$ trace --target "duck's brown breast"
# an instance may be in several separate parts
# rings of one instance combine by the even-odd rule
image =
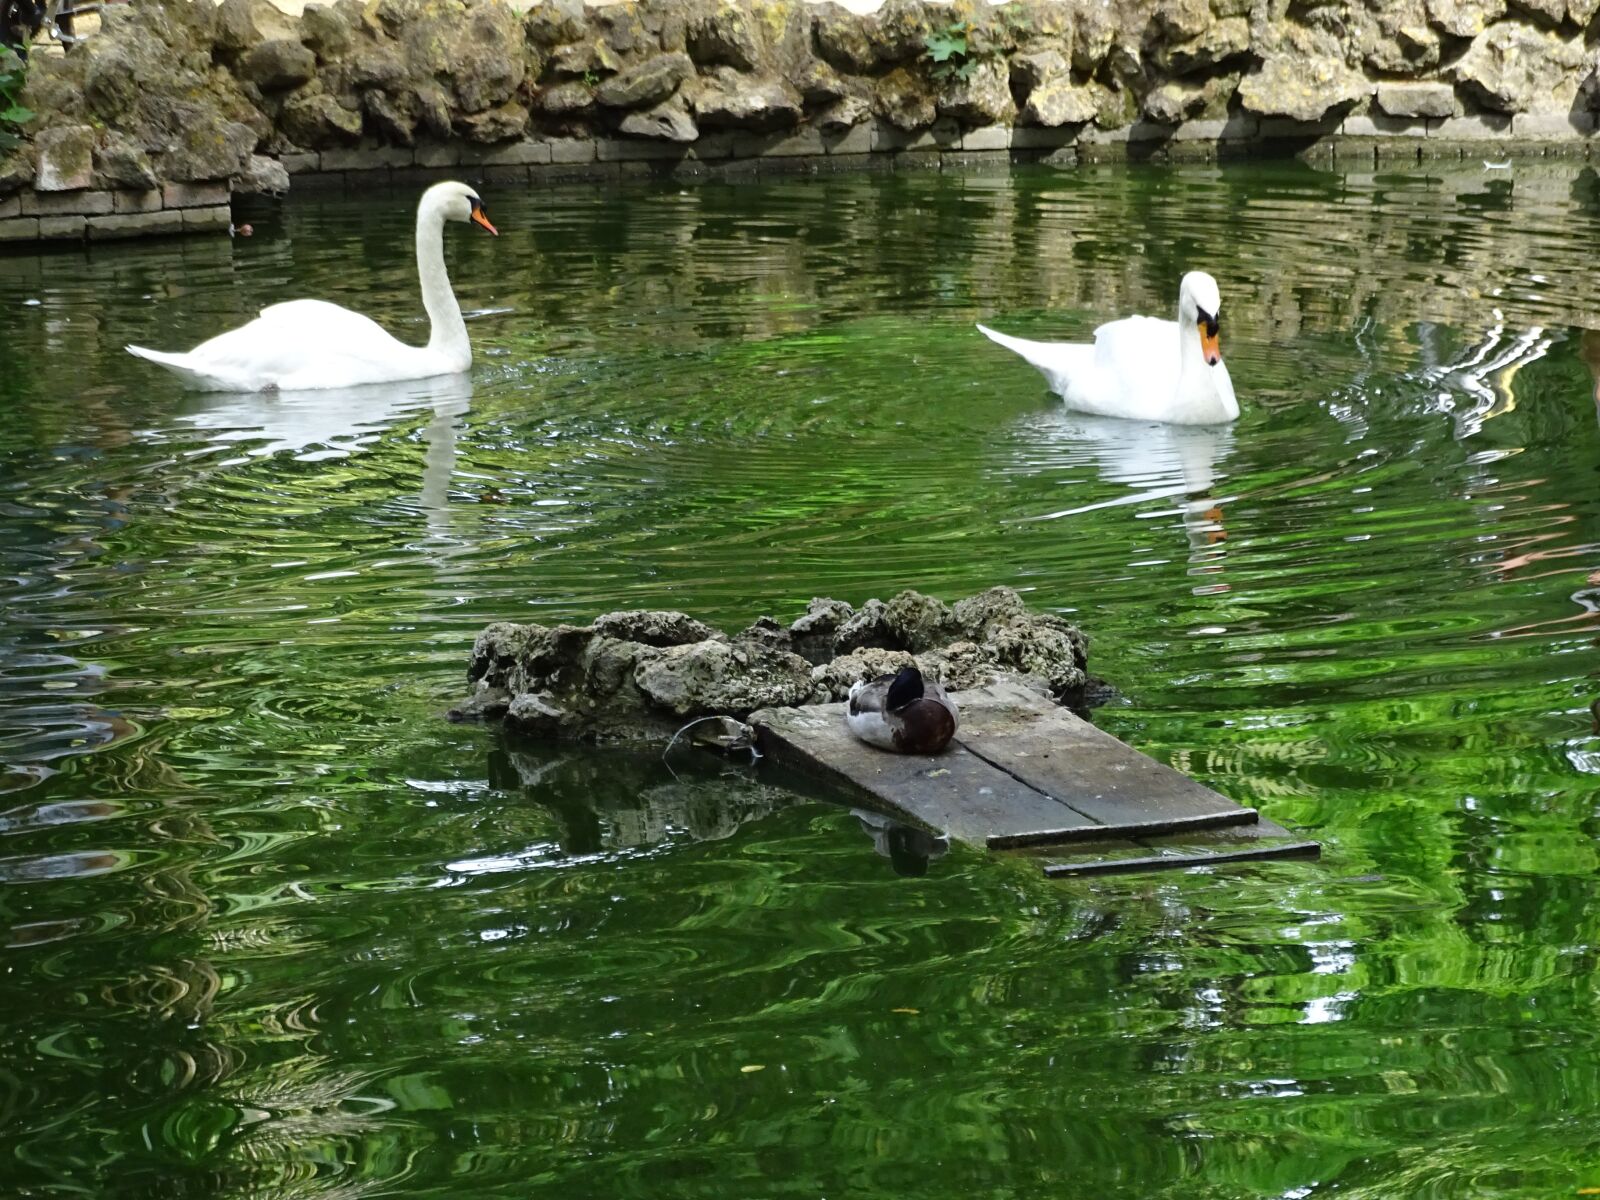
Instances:
[[[903,753],[920,754],[934,754],[944,749],[956,732],[956,721],[948,709],[937,701],[924,697],[907,705],[896,714],[900,721],[900,726],[893,734],[896,749]]]

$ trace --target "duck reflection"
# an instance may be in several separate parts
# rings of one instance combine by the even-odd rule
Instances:
[[[897,876],[919,877],[927,875],[930,862],[942,857],[949,851],[949,841],[945,837],[901,823],[881,814],[861,809],[851,809],[852,813],[872,840],[874,851],[888,860]]]

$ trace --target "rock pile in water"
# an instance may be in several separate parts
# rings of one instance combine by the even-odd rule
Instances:
[[[742,719],[758,708],[844,700],[852,682],[896,671],[911,662],[953,691],[1020,677],[1065,703],[1081,705],[1087,677],[1085,639],[1078,629],[1058,616],[1030,611],[1013,589],[998,587],[951,605],[914,591],[903,591],[887,602],[873,599],[858,609],[840,600],[815,598],[804,615],[786,626],[765,616],[732,638],[681,612],[627,611],[605,614],[587,626],[492,623],[476,639],[468,672],[472,695],[449,715],[458,720],[502,718],[509,729],[544,736],[623,739],[665,736],[698,716],[723,715]]]

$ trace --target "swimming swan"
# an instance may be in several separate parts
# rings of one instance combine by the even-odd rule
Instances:
[[[442,181],[425,191],[418,206],[415,242],[423,302],[431,323],[431,336],[425,348],[401,343],[369,318],[324,300],[296,300],[269,306],[247,324],[206,341],[187,353],[167,353],[129,345],[128,352],[170,369],[186,387],[212,391],[331,389],[449,375],[468,370],[472,354],[463,318],[448,279],[443,258],[442,231],[445,220],[471,221],[494,235],[498,232],[485,215],[479,195],[463,183]]]
[[[1010,337],[979,324],[977,328],[993,341],[1016,352],[1045,375],[1049,385],[1071,409],[1098,415],[1186,424],[1209,424],[1235,420],[1239,410],[1229,374],[1220,354],[1220,294],[1214,278],[1199,271],[1187,273],[1181,281],[1177,322],[1138,315],[1098,326],[1093,344],[1045,343]]]
[[[957,707],[937,681],[926,681],[916,666],[906,666],[893,676],[885,675],[871,681],[858,681],[851,686],[846,713],[847,728],[861,740],[883,749],[910,754],[934,754],[944,749],[957,730],[959,719]]]

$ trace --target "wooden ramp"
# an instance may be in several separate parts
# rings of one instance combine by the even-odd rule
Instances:
[[[760,710],[751,717],[762,753],[781,763],[846,787],[882,812],[953,838],[993,849],[1071,848],[1072,858],[1044,863],[1045,874],[1055,876],[1185,867],[1257,859],[1317,856],[1319,847],[1141,753],[1025,687],[1003,683],[954,695],[962,715],[957,739],[937,757],[897,755],[866,746],[847,732],[843,704]]]

